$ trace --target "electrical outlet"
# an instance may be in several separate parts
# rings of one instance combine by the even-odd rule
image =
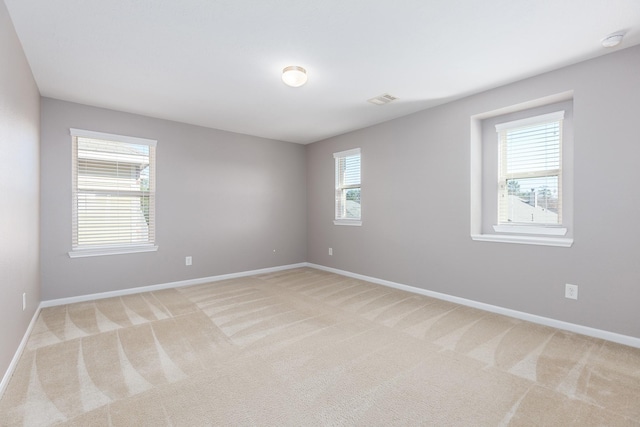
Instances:
[[[576,285],[570,284],[566,284],[565,287],[565,298],[577,300],[578,298],[578,286]]]
[[[328,255],[331,256],[333,255],[333,251],[332,248],[329,248],[328,251]]]
[[[26,309],[26,293],[23,293],[22,298],[22,310],[25,311]]]
[[[186,256],[185,259],[185,265],[187,266],[191,266],[192,264],[192,257],[190,256]]]

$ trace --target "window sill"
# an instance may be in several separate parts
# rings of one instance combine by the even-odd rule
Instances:
[[[143,246],[126,246],[112,247],[92,248],[76,249],[68,252],[69,258],[74,258],[98,256],[113,255],[147,252],[154,252],[158,250],[158,245],[145,245]]]
[[[359,220],[358,220],[338,219],[334,221],[334,225],[338,225],[355,226],[361,226],[363,221]]]
[[[571,247],[573,243],[573,238],[556,237],[536,236],[506,235],[484,234],[472,234],[471,237],[474,241],[480,241],[506,243],[523,244],[561,247]]]
[[[564,236],[567,232],[567,228],[555,226],[544,227],[544,226],[516,225],[494,225],[493,228],[495,232],[506,233],[529,234],[541,236]]]

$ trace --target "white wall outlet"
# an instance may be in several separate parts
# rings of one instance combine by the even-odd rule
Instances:
[[[566,284],[565,287],[565,298],[577,300],[578,298],[578,286],[576,285],[570,284]]]
[[[187,266],[191,266],[192,264],[192,257],[190,256],[186,256],[185,259],[185,265]]]
[[[22,296],[22,310],[25,311],[26,309],[26,293],[23,293]]]
[[[332,248],[328,248],[328,255],[331,256],[333,255],[333,251]]]

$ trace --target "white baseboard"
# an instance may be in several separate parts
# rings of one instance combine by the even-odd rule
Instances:
[[[207,283],[304,267],[309,267],[334,273],[362,280],[381,285],[447,301],[543,325],[565,330],[630,346],[640,349],[640,338],[629,336],[553,319],[462,298],[377,278],[363,275],[307,262],[261,269],[161,284],[127,289],[52,300],[42,301],[35,312],[16,352],[0,383],[0,399],[3,394],[22,354],[35,323],[42,308],[93,300],[132,294]]]
[[[0,384],[0,397],[1,397],[20,357],[39,313],[42,308],[106,298],[159,290],[207,283],[304,267],[309,267],[334,273],[394,288],[467,306],[535,323],[630,346],[640,349],[640,338],[620,334],[523,312],[437,292],[350,272],[307,262],[301,263],[201,278],[127,289],[52,300],[42,301],[37,309],[14,357]]]
[[[41,310],[41,305],[39,305],[34,314],[22,339],[17,350],[16,351],[0,383],[0,400],[4,394],[6,388],[13,374],[26,345],[31,332],[35,324],[39,314]]]
[[[120,296],[180,287],[203,284],[213,282],[230,279],[274,272],[296,268],[307,267],[308,263],[300,263],[260,269],[194,279],[166,283],[133,288],[129,288],[121,290],[90,294],[79,296],[42,301],[40,305],[43,308],[75,303]]]
[[[93,294],[43,301],[39,305],[33,316],[29,325],[13,358],[0,383],[0,398],[1,398],[9,381],[26,346],[28,339],[42,308],[107,298],[119,296],[179,287],[201,284],[230,279],[274,272],[296,268],[307,267],[308,263],[301,263],[267,268],[228,274],[161,284]]]
[[[385,280],[353,273],[346,271],[306,262],[306,266],[318,269],[398,289],[475,308],[482,310],[515,318],[576,333],[609,341],[637,348],[640,348],[640,338],[625,335],[553,319],[480,302],[437,292],[427,290]]]

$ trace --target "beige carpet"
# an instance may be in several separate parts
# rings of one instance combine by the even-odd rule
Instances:
[[[0,425],[149,426],[202,426],[207,425],[302,426],[336,425],[535,426],[640,425],[640,350],[529,323],[321,271],[304,268],[184,288],[173,289],[43,309],[0,405]]]

